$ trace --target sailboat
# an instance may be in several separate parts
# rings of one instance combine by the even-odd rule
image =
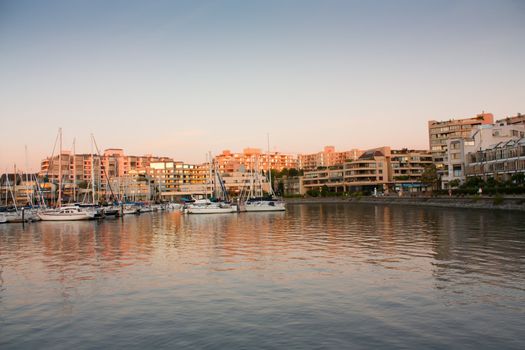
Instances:
[[[263,188],[262,176],[257,170],[252,174],[250,190],[246,199],[242,201],[241,211],[251,212],[270,211],[285,211],[286,209],[285,202],[280,199],[276,197],[271,185],[269,187],[269,192],[266,194],[263,193],[262,186]]]
[[[29,208],[26,211],[26,208],[19,208],[17,205],[15,196],[16,190],[17,174],[15,166],[14,179],[14,189],[15,190],[11,189],[11,185],[9,181],[9,176],[6,171],[6,205],[7,203],[7,189],[9,189],[13,203],[14,207],[14,211],[4,212],[0,220],[4,222],[11,223],[18,223],[36,221],[40,220],[35,211]]]
[[[54,210],[48,210],[40,212],[38,215],[42,221],[68,221],[89,220],[94,219],[97,211],[91,210],[83,210],[77,206],[65,206]]]
[[[271,171],[269,149],[269,139],[268,141],[267,169],[269,188],[268,194],[264,196],[262,188],[262,176],[259,171],[258,162],[258,158],[256,161],[256,165],[252,175],[250,191],[248,198],[243,203],[241,210],[247,212],[286,211],[286,205],[284,201],[276,197],[273,189],[271,177]],[[259,191],[259,193],[255,193],[256,187]]]
[[[215,188],[212,194],[215,196],[219,192],[225,200],[220,200],[207,198],[207,193],[205,198],[197,199],[187,205],[187,214],[210,214],[233,213],[237,213],[237,206],[232,204],[228,200],[228,195],[226,188],[218,170],[217,166],[213,161],[210,153],[209,172],[209,180],[207,185],[213,183]],[[220,186],[220,191],[217,190],[217,182]],[[206,185],[206,193],[208,187]],[[215,181],[210,180],[215,178]]]
[[[97,211],[92,208],[81,208],[75,205],[71,205],[62,207],[62,130],[60,127],[58,137],[60,142],[59,155],[58,180],[59,180],[58,193],[58,208],[45,210],[38,213],[38,217],[43,221],[73,221],[94,219]]]

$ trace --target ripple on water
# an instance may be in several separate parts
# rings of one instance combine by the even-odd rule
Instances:
[[[488,211],[340,204],[313,204],[309,205],[290,205],[286,213],[254,213],[208,216],[184,216],[177,212],[154,213],[98,222],[66,223],[42,223],[0,226],[0,347],[4,349],[63,348],[197,348],[208,349],[231,348],[297,349],[312,348],[522,348],[525,340],[523,333],[525,305],[525,231],[520,213],[492,213]]]

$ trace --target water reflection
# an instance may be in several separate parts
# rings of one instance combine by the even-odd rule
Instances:
[[[178,329],[231,314],[231,329],[254,322],[250,331],[265,338],[264,332],[275,332],[276,345],[290,346],[289,339],[272,327],[271,319],[284,323],[279,315],[287,309],[285,328],[291,330],[295,321],[303,325],[305,342],[296,339],[298,345],[320,344],[309,338],[316,328],[337,331],[341,326],[332,323],[340,319],[356,321],[356,334],[342,327],[338,336],[362,341],[363,346],[391,347],[393,339],[378,341],[371,335],[376,328],[421,340],[425,344],[443,345],[461,339],[460,329],[467,334],[474,334],[479,326],[474,319],[487,312],[499,322],[514,322],[499,341],[512,346],[511,338],[520,338],[525,297],[524,272],[525,233],[521,213],[341,204],[291,205],[286,213],[247,213],[230,215],[186,216],[176,212],[141,215],[97,222],[56,223],[50,222],[0,226],[0,305],[5,323],[0,329],[0,345],[13,346],[20,345],[17,334],[30,335],[32,325],[46,321],[44,317],[69,324],[73,318],[92,333],[101,329],[91,309],[108,318],[107,324],[114,326],[132,316],[151,323],[143,331],[177,325]],[[166,335],[167,344],[207,345],[190,338],[189,331],[172,337]],[[448,340],[420,338],[422,332],[433,332],[437,327],[451,333]],[[258,347],[261,339],[254,343],[241,339],[223,345]],[[95,347],[101,347],[107,339],[101,331]],[[62,334],[61,330],[47,331],[49,339]],[[183,327],[172,319],[175,313],[185,323]],[[27,337],[27,347],[37,344],[35,338]],[[429,311],[436,315],[435,321],[424,318]],[[472,322],[471,326],[454,324],[459,320]],[[486,344],[498,343],[496,338],[485,338]],[[252,319],[250,315],[266,315],[261,319]],[[123,332],[138,331],[137,326]],[[294,310],[303,310],[300,316]]]

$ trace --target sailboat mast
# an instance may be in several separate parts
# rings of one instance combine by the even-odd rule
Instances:
[[[8,171],[6,167],[5,174],[5,206],[8,207],[8,188],[7,184],[9,183],[8,176]]]
[[[18,212],[17,206],[16,203],[15,196],[12,191],[7,172],[7,169],[6,172],[6,179],[7,185],[11,194],[11,195],[16,212]],[[6,190],[6,207],[7,205],[7,188]],[[15,181],[16,183],[16,178]]]
[[[76,202],[76,146],[76,138],[74,138],[73,141],[73,201]]]
[[[211,193],[210,197],[214,197],[215,195],[215,187],[212,185],[216,182],[213,180],[216,180],[212,177],[213,175],[213,171],[211,167],[213,166],[211,158],[211,152],[212,151],[208,152],[208,158],[210,174],[210,189]]]
[[[59,167],[58,171],[59,183],[58,204],[59,207],[61,207],[62,197],[62,128],[59,128]]]
[[[92,204],[95,204],[95,171],[94,167],[95,167],[94,159],[93,140],[93,136],[91,133],[91,178],[92,198]]]
[[[14,196],[13,194],[13,199],[15,207],[15,209],[17,205],[16,200],[17,195],[15,194],[17,193],[16,191],[17,173],[16,168],[16,164],[14,164],[14,175],[13,190]]]
[[[268,167],[267,165],[268,171],[269,190],[269,194],[271,195],[273,194],[273,190],[271,174],[270,157],[270,150],[269,133],[267,133],[267,161]]]
[[[28,164],[27,149],[27,145],[24,146],[25,160],[25,164],[24,179],[25,177],[24,185],[26,196],[31,206],[32,204],[32,200],[29,192],[28,181]]]

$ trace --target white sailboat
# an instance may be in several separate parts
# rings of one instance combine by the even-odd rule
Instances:
[[[262,176],[259,172],[258,159],[256,161],[256,166],[252,175],[250,191],[248,198],[243,203],[241,207],[241,211],[252,212],[284,211],[286,210],[286,206],[285,202],[278,198],[276,196],[273,190],[271,175],[271,171],[269,149],[269,142],[268,140],[267,169],[269,188],[268,194],[265,196],[262,189]],[[256,194],[256,187],[260,191]]]
[[[285,202],[276,198],[272,197],[260,197],[258,198],[251,198],[247,200],[244,204],[244,211],[249,212],[259,212],[266,211],[264,212],[273,211],[285,211],[286,207]]]
[[[136,214],[140,214],[141,210],[137,205],[131,204],[127,204],[123,205],[123,215]]]
[[[228,203],[222,202],[212,202],[210,199],[207,198],[203,199],[197,199],[187,207],[187,214],[216,214],[229,213],[233,213],[237,212],[237,207]]]
[[[38,217],[43,221],[73,221],[94,219],[97,211],[92,208],[81,208],[78,206],[71,205],[62,207],[62,129],[59,127],[59,140],[60,144],[59,153],[59,159],[58,176],[59,180],[58,193],[58,209],[52,209],[44,210],[38,213]]]
[[[206,198],[198,199],[187,205],[186,213],[191,214],[212,214],[233,213],[237,213],[237,206],[228,202],[228,194],[221,178],[217,167],[210,154],[209,157],[209,180],[207,185],[213,184],[216,191],[212,190],[212,195],[216,195],[217,193],[221,193],[221,197],[225,199],[213,201],[207,197],[207,192],[206,194]],[[217,189],[217,184],[220,184],[220,190]],[[206,187],[206,193],[207,191],[207,186]]]
[[[5,212],[2,216],[1,221],[8,223],[18,223],[36,221],[40,220],[36,214],[35,210],[23,208],[18,208],[15,196],[16,190],[17,174],[15,166],[14,179],[14,184],[15,190],[11,189],[11,185],[9,181],[9,176],[6,170],[6,205],[7,203],[7,192],[8,188],[12,199],[15,211]]]
[[[92,210],[83,210],[77,206],[65,206],[58,209],[53,210],[46,210],[38,213],[38,215],[42,221],[71,221],[86,220],[90,220],[95,218],[96,211]]]
[[[166,207],[166,209],[171,210],[181,210],[182,206],[181,204],[173,202],[169,202]]]

